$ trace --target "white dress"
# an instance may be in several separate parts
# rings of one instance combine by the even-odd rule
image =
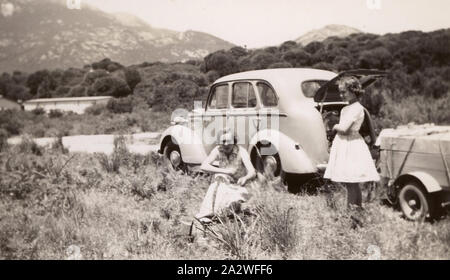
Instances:
[[[330,153],[329,161],[323,178],[330,179],[335,182],[342,182],[351,183],[375,181],[381,180],[377,171],[375,165],[367,145],[362,137],[359,133],[360,128],[364,120],[364,108],[360,103],[356,102],[346,106],[341,110],[339,126],[346,127],[351,124],[349,129],[347,135],[343,135],[337,134],[333,141]]]

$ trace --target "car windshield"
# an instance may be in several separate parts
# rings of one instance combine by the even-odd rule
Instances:
[[[301,84],[301,88],[303,93],[305,97],[310,97],[310,98],[314,97],[318,89],[322,86],[328,81],[324,80],[311,80],[309,81],[305,81]]]

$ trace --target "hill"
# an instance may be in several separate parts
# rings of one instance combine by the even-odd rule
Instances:
[[[310,43],[316,41],[322,41],[329,37],[335,36],[340,38],[345,37],[351,34],[362,33],[361,31],[355,28],[343,25],[332,24],[334,25],[327,25],[322,28],[313,30],[306,33],[295,40],[297,43],[305,46]]]
[[[65,1],[42,0],[38,1],[24,0],[1,1],[0,26],[0,69],[9,72],[16,70],[29,71],[60,68],[79,67],[107,57],[126,65],[136,64],[146,61],[153,61],[171,62],[193,59],[200,59],[211,52],[232,47],[231,43],[205,33],[193,31],[179,32],[156,28],[133,16],[125,14],[108,14],[89,6],[85,6],[80,10],[69,9],[64,5]]]

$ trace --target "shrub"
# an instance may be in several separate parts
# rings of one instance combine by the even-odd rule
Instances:
[[[132,92],[138,83],[139,84],[141,81],[142,80],[138,70],[135,68],[126,68],[125,71],[125,79]]]
[[[209,71],[208,71],[206,75],[207,75],[207,80],[208,78],[209,83],[212,83],[220,77],[219,73],[217,71],[213,70]]]
[[[310,65],[310,54],[302,50],[290,50],[283,55],[283,60],[287,61],[288,62],[292,65],[296,67],[303,67],[309,65]]]
[[[44,115],[46,113],[44,109],[42,107],[38,107],[34,109],[33,108],[32,113],[37,116],[40,115]]]
[[[0,129],[2,129],[6,131],[9,135],[18,135],[23,127],[23,125],[22,118],[18,117],[21,112],[19,112],[12,110],[1,110],[0,113]]]
[[[126,144],[126,140],[124,136],[118,136],[114,138],[114,148],[112,154],[109,156],[103,153],[96,153],[96,157],[99,162],[104,169],[109,173],[119,173],[119,170],[122,165],[127,165],[132,154],[128,150]]]
[[[91,71],[87,73],[86,74],[83,83],[90,85],[94,84],[95,81],[100,78],[106,77],[109,75],[107,71],[103,69],[98,69],[96,70]]]
[[[261,243],[262,249],[267,249],[274,252],[278,250],[282,252],[284,258],[287,258],[288,254],[297,244],[297,234],[298,234],[295,222],[297,220],[295,210],[287,205],[281,204],[277,201],[268,197],[264,197],[259,201],[258,201],[255,207],[255,211],[259,218],[261,227],[260,229]]]
[[[251,57],[251,62],[254,68],[257,69],[265,69],[270,65],[278,61],[278,60],[274,54],[267,52],[259,52]]]
[[[106,106],[107,109],[111,112],[117,114],[127,113],[131,113],[133,109],[132,99],[128,98],[114,98],[109,100]]]
[[[50,109],[49,116],[51,118],[59,118],[63,116],[63,112],[61,110],[53,109],[51,111]]]
[[[85,86],[81,85],[78,85],[71,88],[67,95],[69,97],[76,97],[87,96],[88,90]]]
[[[39,156],[43,155],[42,154],[42,148],[38,146],[34,140],[29,136],[27,135],[23,135],[25,136],[22,136],[20,144],[17,145],[16,148],[17,149],[19,153],[28,154],[33,154]]]
[[[290,63],[286,62],[277,62],[275,63],[274,63],[268,66],[269,70],[271,68],[291,68],[293,67]]]
[[[85,114],[88,114],[96,116],[101,114],[101,113],[105,111],[106,107],[106,105],[102,104],[97,104],[90,106],[85,110]]]
[[[92,87],[92,89],[95,95],[100,96],[124,97],[132,93],[130,88],[124,80],[114,77],[107,76],[109,77],[103,77],[96,80]]]
[[[424,89],[424,93],[426,96],[430,96],[434,98],[439,98],[448,95],[449,91],[449,87],[447,83],[446,83],[441,79],[437,77],[434,77],[426,81],[426,85]]]
[[[229,74],[234,73],[239,71],[237,62],[235,58],[231,55],[223,51],[219,51],[210,54],[204,58],[205,66],[205,72],[210,72],[208,71],[214,70],[218,72],[220,76],[223,76]]]
[[[42,70],[34,73],[29,76],[26,83],[27,87],[30,89],[30,93],[33,95],[36,95],[39,87],[44,80],[50,76],[50,74],[48,70]]]
[[[5,129],[1,128],[0,129],[0,152],[6,149],[8,145],[7,141],[8,137],[8,133]]]

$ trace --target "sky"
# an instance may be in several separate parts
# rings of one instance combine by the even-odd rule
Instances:
[[[144,20],[154,27],[163,28],[179,31],[193,30],[205,32],[223,39],[240,46],[245,46],[249,48],[278,45],[287,40],[294,40],[308,31],[320,28],[328,24],[341,24],[350,26],[365,32],[379,34],[396,33],[408,30],[416,30],[429,31],[445,28],[450,28],[450,0],[444,0],[310,0],[77,0],[97,7],[107,12],[126,12],[137,16]]]

